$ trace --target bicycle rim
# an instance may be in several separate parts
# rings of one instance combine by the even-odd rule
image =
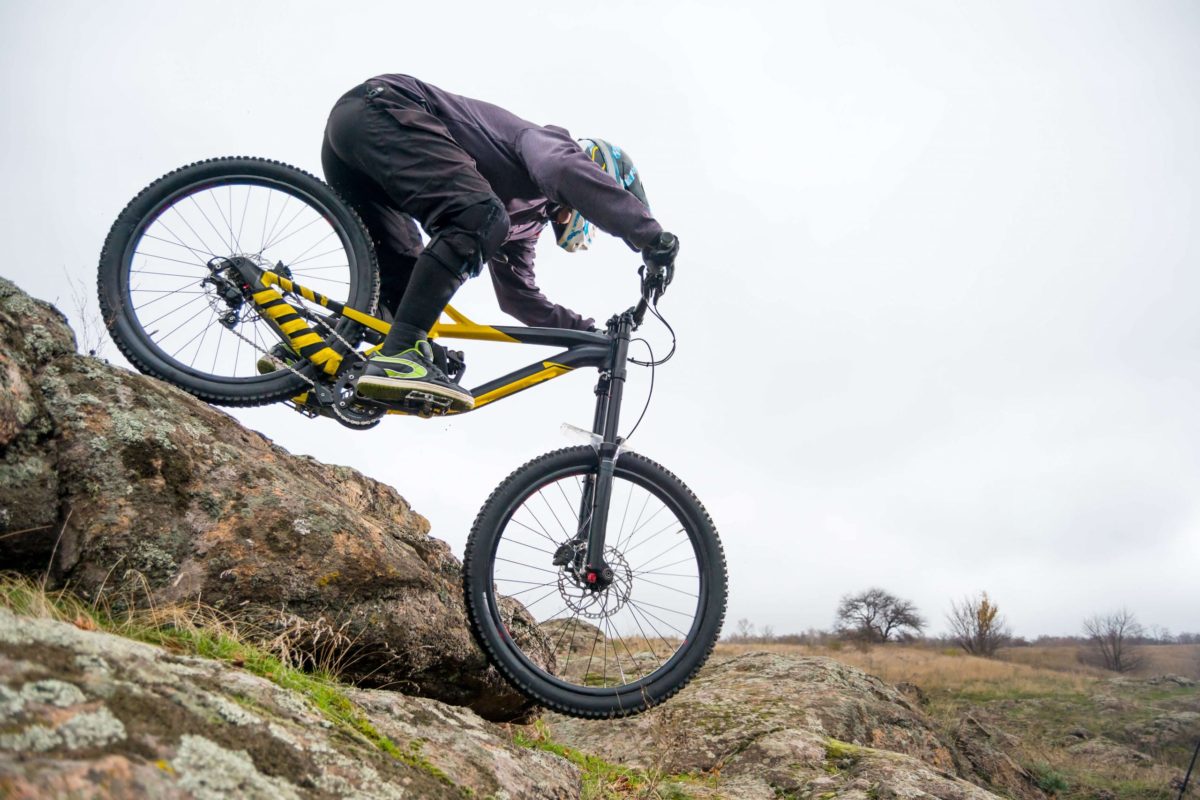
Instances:
[[[185,186],[158,203],[135,230],[124,255],[126,279],[122,288],[131,321],[140,328],[145,343],[165,364],[195,377],[240,382],[261,381],[256,364],[260,356],[280,340],[278,335],[248,302],[233,310],[216,287],[203,282],[212,274],[207,265],[211,259],[243,256],[342,303],[351,296],[355,272],[349,233],[322,200],[280,180],[256,175],[230,175]],[[306,305],[318,313],[319,306],[289,295],[292,305]]]
[[[612,493],[604,557],[615,573],[611,586],[596,593],[568,565],[554,566],[554,555],[573,541],[591,513],[581,509],[585,480],[595,467],[573,466],[552,474],[513,503],[496,538],[491,563],[489,606],[502,626],[504,603],[517,600],[540,625],[534,634],[514,637],[510,630],[506,641],[512,653],[539,677],[560,688],[578,694],[604,696],[633,693],[673,668],[695,636],[705,606],[706,576],[699,534],[675,499],[642,476],[617,470]]]

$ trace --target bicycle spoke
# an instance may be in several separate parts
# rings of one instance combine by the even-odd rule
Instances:
[[[216,349],[215,350],[212,365],[210,371],[215,373],[217,361],[219,357],[222,342],[224,337],[218,333]],[[214,316],[215,318],[215,311]]]
[[[638,525],[651,497],[650,493],[646,493],[646,496],[638,515],[634,523],[634,531],[629,534],[632,535],[638,529]],[[621,542],[618,542],[618,547],[620,546]],[[631,493],[632,491],[632,484],[631,486]]]
[[[632,483],[629,485],[629,489],[622,519],[621,524],[618,530],[622,533],[618,535],[618,539],[617,550],[621,549],[622,543],[624,538],[623,533],[625,529],[625,525],[628,515],[634,487]]]
[[[627,487],[613,489],[612,515],[621,519],[605,548],[605,558],[614,571],[612,583],[596,592],[572,572],[574,561],[558,569],[547,568],[551,552],[541,543],[559,544],[543,520],[548,513],[569,542],[581,528],[570,529],[579,520],[581,501],[585,494],[584,475],[574,474],[532,487],[510,514],[493,557],[493,589],[519,601],[531,598],[524,606],[545,628],[553,656],[554,674],[561,680],[577,686],[622,687],[648,680],[666,665],[686,639],[699,614],[700,567],[685,525],[661,497],[632,480]],[[630,558],[671,533],[685,534],[667,547],[659,546],[635,564]],[[530,559],[511,556],[524,550],[534,551]]]
[[[555,554],[551,551],[549,551],[539,548],[533,546],[517,540],[508,540],[513,544],[519,545],[536,551],[542,553],[553,556]]]
[[[262,253],[270,246],[270,240],[273,238],[275,230],[279,222],[292,199],[289,195],[285,195],[283,204],[280,208],[274,222],[272,224],[270,231],[266,234],[264,242],[260,248],[259,252]]]
[[[658,638],[664,645],[667,649],[671,649],[671,645],[649,618],[644,611],[642,611],[635,606],[631,606],[631,610],[634,617],[636,619],[638,613],[641,613],[643,618],[646,623],[655,633]]]
[[[175,239],[175,241],[168,240],[148,233],[144,233],[142,238],[158,241],[172,246],[181,247],[187,250],[197,257],[200,261],[194,263],[201,267],[216,254],[209,253],[202,254],[190,246],[186,244],[168,227],[164,221],[159,220],[157,224],[162,226],[163,229]],[[203,258],[202,255],[208,255],[211,258]],[[183,263],[193,263],[191,262],[180,262]]]
[[[210,247],[204,239],[195,230],[187,219],[179,210],[177,205],[171,207],[171,209],[179,218],[200,243],[203,248],[211,255],[215,257],[216,253]],[[164,222],[164,228],[166,227]]]
[[[540,520],[528,507],[524,506],[522,508],[528,512],[534,519],[540,530],[540,535],[541,535],[557,547],[559,543],[549,535],[544,526],[540,522]],[[514,519],[512,521],[534,533],[539,533],[533,529],[518,520]]]
[[[245,197],[243,201],[243,209],[238,231],[235,240],[238,252],[242,252],[242,247],[240,243],[241,237],[244,230],[245,221],[250,204],[249,201],[252,187],[247,184]]]
[[[660,567],[657,569],[668,569],[684,563],[693,562],[694,558],[685,558]],[[653,571],[639,570],[634,570],[633,575],[648,574],[653,574]]]
[[[224,240],[224,234],[218,230],[196,200],[194,195],[188,198],[193,205],[201,214],[209,226],[218,237],[218,240],[232,248],[232,243],[226,243]]]
[[[207,273],[207,267],[204,263],[191,261],[182,260],[151,253],[144,253],[137,249],[133,254],[145,258],[152,258],[195,267],[199,267]],[[180,277],[187,277],[193,279],[197,278],[193,275],[179,276]],[[143,272],[143,270],[131,270],[131,272]],[[162,273],[149,273],[152,274],[164,274]]]
[[[199,291],[187,291],[181,289],[170,291],[161,289],[158,293],[153,290],[136,290],[140,292],[157,293],[160,295],[134,307],[135,312],[151,304],[178,294],[191,295],[202,295],[206,293]]]
[[[678,525],[678,521],[672,521],[671,523],[637,544],[630,547],[624,551],[628,554],[670,529]],[[683,532],[681,528],[679,532]]]
[[[327,251],[314,256],[310,256],[307,258],[301,258],[322,244],[335,233],[332,229],[326,235],[312,244],[294,258],[290,260],[289,265],[291,266],[320,258],[333,253],[340,252],[341,248]]]
[[[566,537],[569,538],[572,534],[568,533],[566,528],[559,519],[557,514],[550,505],[549,501],[544,496],[541,489],[539,489],[538,494],[559,525]]]
[[[685,539],[678,542],[666,551],[664,551],[648,561],[644,562],[641,566],[644,568],[662,556],[672,551],[688,541]]]
[[[664,504],[648,518],[634,529],[625,540],[626,543],[631,542],[634,536],[643,528],[649,525],[661,512],[667,508],[665,504]]]
[[[282,238],[276,238],[263,248],[265,249],[276,246],[305,230],[312,225],[322,221],[322,217],[318,216],[286,236],[282,236],[283,231],[280,232]],[[303,208],[286,224],[284,231],[291,225],[293,220],[304,210]]]
[[[571,624],[578,620],[578,613],[576,612],[567,623],[567,624],[563,626],[556,641],[552,652],[557,653],[561,644],[562,640],[566,633],[569,627],[572,631],[572,635],[571,644],[573,641],[575,626]]]
[[[233,187],[231,183],[227,188],[228,203],[229,209],[229,217],[225,218],[223,213],[222,215],[227,225],[229,230],[231,246],[235,252],[240,251],[240,247],[237,238],[234,233],[232,222],[234,212],[233,195]]]
[[[189,346],[193,342],[208,329],[205,328],[196,333],[186,342],[171,354],[171,358],[175,358]],[[191,321],[190,317],[161,339],[163,344],[168,339],[176,332],[186,324]]]
[[[161,316],[146,324],[146,326],[151,326],[157,323],[166,317],[171,315],[181,310],[187,306],[192,304],[201,300],[199,297],[194,297],[179,306],[165,313]],[[185,321],[190,321],[190,319]]]
[[[540,584],[516,592],[506,593],[506,596],[510,598],[515,598],[523,594],[537,590],[553,584],[556,582],[548,582]],[[506,580],[505,583],[515,582],[516,581]]]
[[[647,579],[643,578],[642,582],[661,587],[670,591],[682,594],[693,599],[698,599],[698,593],[690,593]]]
[[[670,625],[649,612],[645,611],[645,608],[653,608],[660,611],[689,617],[691,616],[690,612],[684,612],[662,606],[644,601],[637,601],[629,600],[630,607],[634,607],[647,614],[661,621],[665,624]],[[686,637],[686,633],[673,628],[677,633]]]
[[[557,576],[558,572],[537,567],[508,559],[498,557],[494,560],[513,564],[537,571],[555,575]]]
[[[590,673],[592,662],[594,658],[594,654],[597,643],[601,637],[595,637],[593,640],[592,646],[587,664],[584,670],[583,682],[587,683],[587,677]]]
[[[558,593],[557,586],[553,589],[536,600],[531,603],[525,605],[526,610],[530,610],[536,605],[546,598]]]
[[[257,252],[262,253],[266,237],[267,223],[270,213],[270,207],[274,193],[268,191],[266,207],[264,212],[262,230],[263,228],[263,236],[260,240],[260,245]]]
[[[337,265],[314,267],[307,267],[302,270],[291,270],[294,275],[306,275],[320,271],[338,269],[348,269],[350,264],[337,264]],[[327,280],[325,277],[317,276],[321,280]]]

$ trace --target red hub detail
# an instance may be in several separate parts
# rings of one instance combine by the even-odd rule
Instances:
[[[593,571],[587,573],[587,581],[590,583],[596,583],[598,579],[598,574]]]

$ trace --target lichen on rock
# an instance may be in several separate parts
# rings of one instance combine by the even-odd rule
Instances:
[[[351,469],[294,456],[222,412],[165,383],[74,353],[74,338],[58,311],[21,293],[10,281],[0,281],[0,376],[9,392],[0,396],[0,561],[34,576],[46,574],[89,599],[114,609],[203,602],[238,617],[268,637],[286,636],[295,652],[309,651],[313,663],[337,664],[346,679],[368,686],[389,686],[471,707],[495,720],[525,716],[531,705],[492,670],[470,636],[462,603],[458,562],[445,543],[429,536],[430,525],[393,489]],[[336,639],[317,635],[330,630],[341,631]]]

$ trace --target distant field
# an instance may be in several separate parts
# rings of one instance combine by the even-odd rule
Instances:
[[[1144,661],[1143,666],[1129,674],[1139,677],[1147,677],[1155,675],[1179,675],[1200,680],[1200,645],[1147,645],[1136,649]],[[1001,649],[999,657],[1007,661],[1061,671],[1076,671],[1100,675],[1109,675],[1103,670],[1090,667],[1079,661],[1085,649],[1071,644],[1054,646],[1037,646]]]
[[[1092,677],[1101,672],[1079,664],[1077,669],[1058,671],[1043,666],[969,656],[958,650],[893,645],[875,646],[862,650],[852,646],[832,647],[774,644],[740,644],[720,643],[716,650],[717,654],[735,654],[761,650],[827,657],[857,667],[890,683],[911,682],[928,691],[940,690],[959,691],[1003,684],[1009,687],[1038,692],[1082,691]]]
[[[1200,645],[1158,645],[1142,648],[1146,663],[1136,672],[1122,677],[1081,662],[1076,645],[1008,648],[996,660],[973,657],[954,649],[889,645],[859,649],[851,645],[822,647],[768,643],[722,643],[716,648],[716,658],[760,650],[826,657],[854,666],[893,684],[907,682],[919,686],[928,699],[924,709],[949,739],[967,715],[1016,738],[1008,754],[1029,770],[1048,793],[1062,800],[1174,800],[1179,789],[1170,789],[1172,781],[1181,778],[1200,733],[1200,685],[1158,680],[1152,676],[1173,675],[1200,680]],[[1195,787],[1186,796],[1200,798]]]
[[[1035,646],[1002,649],[995,660],[971,657],[956,648],[935,649],[930,647],[897,645],[875,646],[862,650],[851,645],[825,647],[768,643],[721,643],[716,648],[717,653],[733,654],[761,650],[823,656],[861,668],[891,683],[908,681],[926,688],[960,688],[978,681],[1020,681],[1064,687],[1068,685],[1080,688],[1074,678],[1112,678],[1115,674],[1080,660],[1082,647],[1075,645]],[[1200,680],[1200,645],[1150,645],[1138,649],[1144,660],[1144,666],[1128,675],[1141,678],[1159,675],[1175,675]]]

